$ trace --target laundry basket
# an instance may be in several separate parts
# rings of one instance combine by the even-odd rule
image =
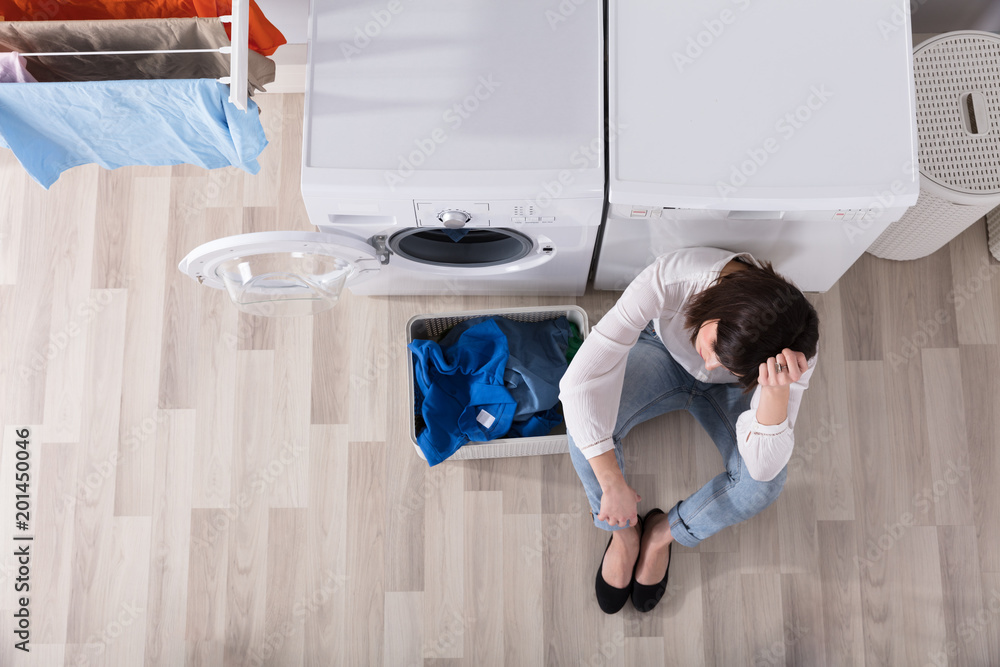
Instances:
[[[921,190],[917,204],[882,234],[867,251],[884,259],[911,260],[932,254],[1000,204],[1000,36],[981,31],[961,31],[943,34],[923,42],[914,49],[914,62]]]
[[[481,316],[501,316],[518,322],[539,322],[557,319],[564,316],[577,327],[581,337],[585,339],[588,332],[588,318],[586,312],[578,306],[545,306],[539,307],[505,309],[430,315],[417,315],[410,319],[407,325],[407,344],[417,339],[437,339],[449,329],[462,321]],[[483,442],[470,442],[458,449],[448,460],[514,457],[566,453],[570,450],[564,423],[547,436],[523,438],[506,438]],[[409,417],[411,442],[421,458],[426,458],[417,443],[415,397],[415,382],[412,355],[408,355],[408,370],[410,401]]]

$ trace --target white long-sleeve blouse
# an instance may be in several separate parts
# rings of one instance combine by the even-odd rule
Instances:
[[[612,434],[616,422],[628,354],[641,332],[652,320],[657,334],[673,358],[694,377],[705,383],[732,383],[739,380],[723,366],[707,372],[703,360],[690,341],[690,331],[684,328],[683,308],[691,297],[712,285],[728,262],[738,256],[756,264],[750,253],[736,253],[708,247],[683,249],[661,256],[631,283],[617,303],[594,327],[577,353],[560,383],[560,396],[568,429],[577,445],[588,459],[613,449]],[[808,368],[790,388],[786,420],[776,425],[761,425],[756,417],[762,389],[759,385],[751,397],[750,408],[739,416],[736,426],[738,447],[749,473],[755,480],[769,481],[778,475],[790,459],[794,445],[794,426],[803,393],[807,387],[818,357],[818,352],[808,363]]]

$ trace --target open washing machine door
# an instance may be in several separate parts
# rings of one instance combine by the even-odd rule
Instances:
[[[341,234],[309,232],[257,232],[218,239],[195,248],[178,265],[182,272],[208,286],[226,290],[235,306],[241,311],[258,316],[285,316],[312,315],[332,308],[336,303],[347,281],[367,273],[376,272],[388,259],[388,252],[380,241],[374,245]]]

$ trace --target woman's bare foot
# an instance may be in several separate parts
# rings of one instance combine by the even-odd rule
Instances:
[[[602,568],[602,577],[607,584],[616,588],[625,588],[629,585],[640,547],[640,541],[637,528],[633,526],[613,532],[611,544],[604,557]]]
[[[657,513],[648,519],[644,527],[641,543],[641,550],[638,565],[636,571],[636,582],[648,586],[652,586],[660,583],[666,573],[669,557],[668,547],[672,539],[669,522],[666,514]]]

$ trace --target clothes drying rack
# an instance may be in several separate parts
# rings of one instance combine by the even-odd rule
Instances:
[[[220,21],[231,24],[231,46],[215,49],[140,50],[76,52],[52,52],[20,53],[26,57],[44,57],[68,55],[117,55],[175,53],[203,53],[218,52],[230,55],[230,77],[220,77],[218,81],[230,86],[229,101],[243,111],[247,111],[248,48],[249,40],[249,0],[234,0],[232,4],[232,14],[219,17]]]

